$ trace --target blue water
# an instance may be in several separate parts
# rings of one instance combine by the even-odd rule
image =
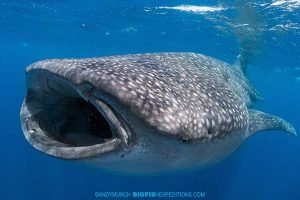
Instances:
[[[134,177],[108,173],[92,166],[60,160],[46,156],[32,148],[27,142],[22,133],[19,120],[19,110],[25,94],[25,67],[35,61],[48,58],[83,57],[135,53],[173,51],[171,52],[196,52],[211,56],[233,64],[236,58],[242,48],[250,51],[249,77],[266,100],[257,104],[255,108],[283,117],[294,125],[300,133],[300,63],[300,1],[293,0],[283,3],[279,1],[263,1],[248,3],[247,9],[241,8],[241,5],[247,5],[246,1],[233,3],[226,2],[170,0],[158,1],[136,0],[101,0],[71,1],[29,0],[0,0],[0,62],[1,70],[0,89],[1,93],[0,116],[0,150],[1,154],[0,177],[0,199],[46,199],[96,199],[93,193],[104,191],[167,191],[204,191],[206,195],[205,199],[300,199],[300,140],[284,133],[275,131],[259,133],[250,138],[235,152],[223,161],[209,168],[190,173],[148,177]],[[186,11],[175,6],[180,5],[187,5],[219,7],[224,9],[216,12],[201,11]],[[245,44],[245,37],[255,42],[250,47]],[[251,29],[244,29],[243,24]]]

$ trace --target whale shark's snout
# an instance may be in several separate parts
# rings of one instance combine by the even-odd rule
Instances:
[[[125,121],[105,100],[98,97],[92,85],[87,83],[76,85],[69,80],[46,70],[33,70],[27,72],[27,95],[23,103],[21,114],[22,124],[25,135],[28,141],[36,148],[49,155],[67,159],[81,159],[98,155],[115,150],[125,150],[131,147],[132,143],[130,129]]]

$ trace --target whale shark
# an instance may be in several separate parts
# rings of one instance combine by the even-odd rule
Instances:
[[[36,149],[46,154],[60,159],[86,161],[107,170],[135,174],[152,174],[177,171],[197,169],[212,165],[222,160],[231,154],[249,137],[258,132],[272,130],[280,130],[296,136],[296,131],[290,123],[276,116],[253,109],[253,105],[262,98],[246,76],[247,63],[241,59],[233,65],[205,55],[193,53],[170,53],[151,53],[76,59],[50,59],[36,62],[26,68],[27,94],[23,102],[20,115],[23,132],[28,142]]]

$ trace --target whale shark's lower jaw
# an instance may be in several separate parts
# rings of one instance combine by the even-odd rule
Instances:
[[[125,121],[108,103],[92,94],[93,89],[91,85],[87,84],[76,85],[69,81],[59,76],[45,70],[34,70],[27,74],[27,95],[23,103],[21,111],[21,120],[23,131],[27,140],[33,147],[51,156],[67,159],[82,159],[101,155],[108,152],[122,150],[130,147],[131,143],[130,131]]]

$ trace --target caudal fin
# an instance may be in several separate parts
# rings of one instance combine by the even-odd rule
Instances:
[[[260,131],[277,130],[285,131],[294,136],[297,136],[296,131],[292,125],[288,122],[276,116],[252,109],[248,109],[249,117],[249,121],[248,136]]]
[[[239,43],[240,49],[240,59],[243,72],[245,73],[248,62],[251,62],[255,57],[261,53],[263,47],[263,43],[264,37],[263,38],[265,27],[264,29],[265,24],[263,16],[257,11],[255,6],[253,5],[253,1],[247,0],[236,0],[234,4],[237,12],[237,16],[234,22],[234,29],[235,35]]]
[[[247,0],[235,0],[233,4],[236,9],[237,13],[237,17],[235,18],[234,23],[233,29],[238,42],[240,47],[240,51],[239,55],[235,64],[236,67],[243,77],[245,83],[244,86],[251,100],[251,103],[263,99],[260,94],[250,82],[247,76],[247,68],[249,63],[253,60],[260,54],[263,47],[264,21],[262,16],[258,13],[256,9],[253,5],[253,1]]]

